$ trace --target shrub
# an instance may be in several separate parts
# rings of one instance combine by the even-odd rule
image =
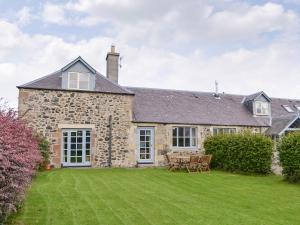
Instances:
[[[5,109],[0,103],[0,224],[2,224],[10,213],[14,212],[22,199],[26,188],[30,182],[40,159],[40,154],[38,150],[37,142],[31,129],[27,128],[23,122],[19,119],[14,111],[10,109]]]
[[[212,167],[223,169],[228,171],[237,172],[268,174],[271,170],[273,144],[271,139],[261,134],[255,134],[248,132],[232,134],[222,134],[208,137],[204,143],[205,153],[213,155],[212,163]]]
[[[36,136],[38,143],[38,148],[41,154],[42,158],[41,162],[39,166],[40,171],[41,170],[44,170],[47,164],[49,163],[50,159],[50,145],[48,141],[44,136],[38,135]]]
[[[279,155],[281,164],[283,168],[283,174],[286,179],[291,182],[300,182],[300,133],[293,132],[283,137],[279,146]]]

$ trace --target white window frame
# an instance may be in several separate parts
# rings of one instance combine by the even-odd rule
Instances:
[[[294,111],[291,106],[287,105],[282,105],[283,108],[289,113],[293,113]]]
[[[270,103],[262,101],[255,101],[254,105],[255,109],[255,114],[258,115],[270,115]],[[268,110],[265,114],[262,109],[262,104],[266,104],[267,106],[267,110]],[[260,114],[257,110],[259,107],[258,106],[260,104],[261,111]]]
[[[223,130],[222,134],[233,134],[237,133],[237,129],[233,127],[213,127],[212,132],[213,135],[217,135],[220,134],[220,130]],[[225,129],[229,131],[230,132],[224,132]],[[216,134],[215,132],[216,129]],[[235,132],[232,132],[233,131]]]
[[[172,127],[172,144],[171,144],[173,148],[188,149],[197,148],[197,129],[196,127],[178,126],[174,126],[176,127]],[[189,139],[190,144],[189,146],[185,146],[185,133],[185,129],[190,129],[190,134]],[[183,128],[183,144],[184,146],[179,146],[179,135],[178,128]],[[174,145],[173,140],[174,138],[173,133],[174,129],[177,129],[176,141],[177,145]],[[195,136],[193,138],[192,134],[193,133],[192,130],[194,129]],[[193,139],[195,139],[194,144],[195,145],[191,145],[193,144]]]
[[[85,73],[75,72],[68,72],[68,89],[81,90],[89,90],[91,80],[90,79],[90,75]],[[84,89],[86,88],[80,88],[80,75],[88,75],[88,88]],[[77,76],[77,86],[76,88],[72,87],[70,87],[70,80],[71,74],[76,74]]]

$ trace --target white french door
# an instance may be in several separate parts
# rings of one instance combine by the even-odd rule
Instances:
[[[90,166],[91,164],[91,130],[87,129],[63,129],[62,134],[62,162],[63,166]]]
[[[154,160],[154,129],[152,128],[142,128],[142,127],[137,129],[137,158],[138,162],[143,163],[152,163]]]

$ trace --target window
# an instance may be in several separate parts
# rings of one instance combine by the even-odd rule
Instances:
[[[213,135],[224,134],[231,134],[236,133],[236,128],[213,128]]]
[[[90,79],[90,75],[87,73],[69,72],[69,86],[67,86],[71,89],[77,89],[88,90],[89,88]]]
[[[196,147],[196,128],[186,127],[174,127],[173,130],[173,147]]]
[[[269,104],[268,102],[256,101],[255,104],[256,115],[268,115],[270,114],[269,109]]]
[[[288,105],[283,105],[284,109],[288,112],[291,113],[295,111]]]

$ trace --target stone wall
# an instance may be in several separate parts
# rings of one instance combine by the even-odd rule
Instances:
[[[218,127],[223,128],[227,126],[221,126],[199,125],[193,125],[171,124],[167,124],[145,123],[133,123],[129,134],[132,139],[130,142],[129,148],[133,151],[136,151],[137,147],[137,128],[142,127],[154,127],[154,162],[153,166],[162,166],[166,164],[164,155],[168,152],[184,152],[203,153],[204,151],[203,143],[207,136],[212,135],[213,127]],[[185,148],[177,148],[172,146],[172,128],[178,126],[183,126],[196,127],[197,143],[197,147]],[[257,133],[264,133],[267,128],[253,127],[229,126],[228,127],[232,128],[236,128],[236,132],[241,132],[246,130],[250,130]]]
[[[19,89],[19,116],[23,117],[28,122],[29,126],[33,128],[38,132],[46,136],[51,143],[52,157],[51,163],[56,167],[60,167],[61,163],[61,129],[66,128],[92,128],[92,167],[98,167],[107,166],[108,162],[109,134],[109,124],[108,120],[110,115],[112,115],[112,165],[127,167],[135,165],[135,150],[129,148],[129,133],[131,124],[132,106],[132,100],[133,96],[127,95],[69,91],[41,90],[27,89]]]

